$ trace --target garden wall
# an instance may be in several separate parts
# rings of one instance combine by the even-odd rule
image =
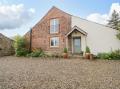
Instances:
[[[11,55],[15,53],[13,46],[13,43],[14,41],[6,37],[0,33],[0,56],[7,56]]]

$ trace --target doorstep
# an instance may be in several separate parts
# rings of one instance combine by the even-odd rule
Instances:
[[[72,58],[76,58],[83,59],[84,58],[83,55],[79,54],[69,54],[69,57]]]

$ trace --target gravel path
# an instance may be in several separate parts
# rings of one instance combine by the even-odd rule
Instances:
[[[69,59],[71,60],[65,59],[43,59],[45,60],[38,58],[26,58],[8,57],[4,57],[0,58],[0,89],[120,89],[120,61],[116,61],[112,60],[111,61],[105,60],[97,60],[93,61],[78,59]]]

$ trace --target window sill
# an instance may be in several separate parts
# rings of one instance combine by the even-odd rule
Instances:
[[[59,48],[59,46],[50,46],[50,48]]]
[[[52,34],[58,34],[60,32],[56,32],[54,33],[49,33]]]

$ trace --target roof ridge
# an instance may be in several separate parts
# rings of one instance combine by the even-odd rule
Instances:
[[[0,34],[1,39],[3,37],[13,41],[14,40],[6,36],[1,33]]]
[[[77,17],[83,20],[89,21],[90,22],[95,23],[99,25],[106,26],[104,27],[108,27],[111,28],[107,25],[101,24],[96,22],[85,19],[78,16],[73,15],[68,13],[63,10],[62,10],[55,6],[52,7],[55,8],[59,10],[64,12],[65,13],[70,15],[73,16]]]
[[[72,16],[72,15],[62,10],[55,6],[52,6],[51,9],[49,9],[43,17],[35,24],[32,28],[38,24],[38,23],[42,21],[49,12],[54,9],[54,8],[67,14],[71,16]]]
[[[78,16],[72,15],[73,16],[81,19],[86,21],[91,22],[96,24],[101,25],[105,27],[111,28],[112,27],[110,27],[107,25],[102,24],[92,21],[82,18]],[[114,28],[112,28],[112,29],[113,29]]]
[[[62,10],[55,6],[52,7],[55,8],[63,12],[72,16],[74,16],[86,21],[87,21],[100,25],[106,27],[111,28],[110,26],[102,24],[92,21],[82,18],[78,16],[73,15],[68,13],[63,10]],[[112,29],[113,29],[114,28],[112,28]]]

